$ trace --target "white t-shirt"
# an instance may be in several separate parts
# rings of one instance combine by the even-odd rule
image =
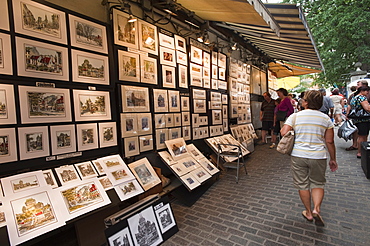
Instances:
[[[330,118],[325,114],[317,110],[306,109],[297,113],[296,114],[295,125],[293,126],[295,133],[295,143],[291,155],[297,157],[315,159],[326,159],[327,155],[326,146],[324,136],[326,130],[334,127],[334,126]],[[293,115],[290,115],[284,124],[291,126],[293,125]]]

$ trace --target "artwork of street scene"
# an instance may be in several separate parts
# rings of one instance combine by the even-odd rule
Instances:
[[[124,195],[128,195],[127,194],[132,192],[136,192],[137,190],[134,183],[132,182],[133,181],[129,182],[119,186],[119,187],[122,191]]]
[[[9,156],[10,152],[9,154],[9,136],[7,135],[0,135],[0,157],[3,156]]]
[[[141,181],[142,184],[145,185],[155,180],[155,178],[148,169],[145,164],[142,164],[134,168],[135,171]]]
[[[139,107],[146,106],[146,101],[145,99],[147,95],[144,91],[131,90],[126,92],[127,102],[127,106],[130,107]]]
[[[109,161],[104,161],[106,166],[109,168],[116,166],[117,166],[121,165],[119,161],[117,160],[107,160]]]
[[[25,55],[25,67],[26,71],[38,72],[47,73],[55,75],[63,75],[62,59],[63,59],[61,51],[55,50],[39,47],[33,45],[25,44],[24,57]]]
[[[122,65],[121,71],[123,76],[136,78],[138,76],[137,65],[138,62],[136,58],[131,56],[122,55],[121,57]]]
[[[81,130],[82,134],[82,145],[86,145],[93,144],[95,142],[94,139],[94,129],[83,129]]]
[[[100,202],[104,200],[103,199],[99,191],[96,187],[94,182],[90,182],[82,185],[79,185],[61,192],[65,203],[69,213],[73,213],[82,209]]]
[[[71,147],[71,131],[67,130],[63,131],[58,131],[56,132],[57,146],[58,149],[68,148]]]
[[[78,70],[78,76],[81,78],[86,78],[104,80],[105,73],[104,60],[98,59],[96,59],[89,57],[79,55],[77,56]]]
[[[142,43],[143,47],[154,51],[156,50],[156,44],[155,29],[147,25],[143,24],[142,25]]]
[[[175,156],[182,154],[187,152],[187,149],[180,143],[175,144],[177,143],[173,144],[171,148]]]
[[[26,147],[27,153],[30,153],[39,151],[43,151],[43,142],[42,137],[43,139],[43,133],[41,132],[39,133],[32,133],[26,134]]]
[[[79,179],[78,178],[76,172],[74,170],[70,170],[66,169],[68,170],[64,170],[59,173],[59,174],[61,178],[63,183],[75,180]]]
[[[118,34],[118,38],[120,41],[132,44],[135,44],[136,36],[135,23],[133,22],[128,22],[128,18],[118,14],[117,17]]]
[[[60,16],[56,13],[45,11],[45,10],[32,5],[31,4],[21,3],[22,15],[22,28],[26,30],[35,32],[59,38],[61,37],[60,22]]]
[[[54,93],[36,92],[27,91],[28,110],[30,118],[35,117],[65,117],[66,113],[65,108],[65,101],[64,103],[65,98],[63,93]]]
[[[150,80],[154,80],[155,78],[155,63],[151,61],[145,60],[144,61],[144,78],[142,79]]]
[[[79,95],[80,109],[80,113],[81,117],[85,116],[89,116],[98,115],[103,116],[107,114],[106,111],[106,107],[105,96],[81,95]]]
[[[174,222],[171,217],[171,212],[169,207],[167,207],[158,213],[159,217],[159,221],[161,224],[164,232],[165,231],[168,229],[167,227],[171,226]]]
[[[53,175],[51,171],[49,172],[45,172],[43,173],[45,180],[48,185],[53,186],[57,185],[54,180],[52,176]]]
[[[119,170],[114,171],[110,174],[112,174],[115,179],[115,180],[119,180],[125,178],[127,176],[128,176],[125,170],[124,169],[121,169]]]
[[[39,183],[37,177],[33,175],[34,176],[28,176],[20,179],[14,180],[11,181],[11,183],[13,191],[17,192],[22,190],[31,188],[40,186],[39,185]]]
[[[106,142],[110,142],[114,141],[113,127],[104,127],[103,130],[103,141]]]
[[[85,177],[93,176],[97,176],[95,171],[91,163],[87,162],[89,163],[80,164],[75,166],[79,169],[79,170],[82,176]]]
[[[188,161],[183,162],[183,165],[187,168],[189,168],[193,166],[196,166],[196,163],[194,161],[190,160]]]
[[[15,219],[17,230],[18,236],[21,236],[31,232],[49,224],[51,224],[57,221],[54,210],[51,203],[47,192],[41,192],[43,193],[34,194],[30,196],[11,201],[11,205]]]
[[[101,48],[103,48],[103,38],[102,40],[103,34],[103,29],[98,28],[94,26],[75,20],[74,23],[76,33],[76,42],[82,44],[96,47]]]

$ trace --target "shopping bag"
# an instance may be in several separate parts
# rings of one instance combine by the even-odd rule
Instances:
[[[289,131],[282,137],[277,146],[277,151],[283,154],[287,154],[290,155],[293,149],[295,139],[295,135],[294,130],[290,130],[292,131]]]
[[[357,129],[357,127],[353,124],[352,120],[346,120],[340,127],[338,130],[337,136],[340,138],[342,138],[346,141],[350,140],[352,139],[352,135]]]

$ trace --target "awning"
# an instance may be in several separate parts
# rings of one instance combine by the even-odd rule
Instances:
[[[294,88],[300,84],[300,77],[285,77],[287,78],[282,78],[277,80],[278,86],[280,88],[284,88],[288,90]]]
[[[307,68],[305,67],[296,66],[291,64],[279,62],[278,61],[276,62],[271,62],[268,64],[268,68],[272,73],[275,77],[280,78],[288,77],[314,73],[319,73],[322,71],[320,70]]]

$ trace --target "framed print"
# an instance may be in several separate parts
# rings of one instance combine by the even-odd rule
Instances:
[[[149,104],[149,92],[148,88],[144,87],[128,86],[121,85],[122,100],[122,104],[123,112],[149,112],[150,109]]]
[[[216,65],[217,67],[218,63],[218,53],[216,51],[212,51],[211,56],[212,54],[212,60],[211,58],[212,65]]]
[[[162,234],[164,233],[176,225],[176,222],[173,215],[170,205],[170,203],[168,203],[155,210],[155,212],[157,219],[159,223],[159,226],[162,232]]]
[[[210,89],[211,87],[211,80],[206,78],[203,78],[203,88],[207,88]]]
[[[138,23],[137,21],[133,22],[128,22],[129,18],[130,18],[128,14],[118,10],[115,8],[113,8],[113,23],[114,39],[114,43],[117,45],[126,46],[126,47],[138,49],[139,45],[138,44],[139,35],[138,37]]]
[[[137,136],[138,134],[138,127],[137,120],[138,114],[130,114],[122,113],[120,114],[121,118],[121,132],[122,138],[133,136]]]
[[[194,158],[194,160],[195,158],[198,162],[200,158],[205,158],[205,156],[197,149],[199,148],[196,148],[194,144],[189,144],[188,143],[187,148],[189,152]]]
[[[162,33],[157,34],[159,35],[159,45],[163,47],[166,47],[171,49],[175,49],[175,40],[174,38],[169,36]]]
[[[92,51],[95,51],[107,54],[108,52],[107,38],[106,31],[106,27],[90,21],[71,15],[69,15],[69,19],[71,39],[71,45],[77,47],[85,49]]]
[[[158,152],[158,154],[164,162],[165,162],[169,165],[173,165],[173,164],[177,163],[177,162],[173,160],[172,156],[166,151],[160,151],[162,152]]]
[[[48,185],[52,188],[57,188],[58,186],[58,184],[53,173],[51,169],[47,169],[49,170],[44,170],[42,171],[44,176],[44,178],[47,184]]]
[[[117,155],[113,155],[100,158],[96,160],[101,165],[105,172],[106,171],[122,167],[126,167],[126,165],[119,154],[115,154]]]
[[[177,138],[179,139],[174,139],[165,141],[165,143],[167,147],[169,152],[173,158],[174,160],[178,160],[184,157],[189,155],[185,141],[181,138]]]
[[[206,113],[206,100],[194,99],[193,101],[194,105],[193,103],[194,108],[193,112],[196,113]]]
[[[190,111],[190,108],[189,97],[183,96],[181,96],[181,111]]]
[[[197,179],[199,183],[203,183],[204,182],[210,178],[212,177],[207,171],[202,168],[204,167],[200,167],[191,172],[192,175]]]
[[[135,176],[145,191],[146,191],[155,186],[161,183],[161,179],[158,176],[153,168],[147,158],[143,158],[139,160],[132,163],[128,164],[128,166]]]
[[[114,188],[113,185],[110,180],[106,175],[103,176],[98,178],[98,179],[100,183],[104,189],[105,191],[110,189]]]
[[[215,125],[222,124],[222,115],[221,110],[212,110],[212,124]]]
[[[76,144],[75,125],[73,124],[71,125],[56,125],[50,126],[51,144],[52,151],[52,155],[56,155],[73,152],[76,152]]]
[[[202,87],[202,79],[201,75],[199,75],[191,73],[190,76],[190,85],[200,87]]]
[[[38,87],[28,86],[19,86],[19,94],[21,113],[21,119],[23,124],[27,123],[54,122],[67,122],[72,120],[71,116],[71,112],[70,97],[69,89],[51,88]]]
[[[104,120],[111,120],[111,116],[110,97],[109,91],[99,91],[77,90],[73,90],[74,103],[75,115],[75,121],[83,121]]]
[[[169,107],[169,111],[172,112],[180,112],[180,95],[179,91],[169,90],[168,91]]]
[[[80,151],[92,149],[97,149],[98,147],[98,135],[97,124],[95,123],[92,123],[88,124],[81,124],[77,125],[77,139],[78,151]]]
[[[193,74],[197,75],[201,77],[202,77],[202,71],[203,67],[200,65],[194,63],[190,63],[190,73]]]
[[[152,132],[152,120],[151,113],[144,113],[142,114],[138,114],[137,116],[138,130],[138,134],[140,135],[147,134],[151,134]]]
[[[163,87],[174,88],[176,88],[176,85],[175,81],[176,77],[175,76],[175,72],[176,68],[174,67],[162,65],[162,77]]]
[[[192,114],[192,124],[193,128],[200,126],[199,125],[199,114]]]
[[[148,57],[143,55],[141,55],[140,58],[141,70],[140,68],[141,74],[141,82],[143,83],[156,84],[154,85],[158,84],[157,77],[157,59]]]
[[[228,77],[229,83],[229,91],[233,92],[237,92],[237,86],[238,84],[237,79],[230,77]]]
[[[68,183],[75,182],[80,180],[80,178],[73,165],[64,165],[66,166],[61,166],[57,168],[54,169],[56,173],[61,184],[64,185]]]
[[[155,128],[162,128],[166,127],[166,119],[165,114],[155,114]]]
[[[222,68],[225,68],[226,70],[226,60],[227,56],[225,54],[219,53],[218,54],[218,66]]]
[[[12,57],[12,50],[11,46],[10,35],[2,33],[0,33],[0,52],[1,56],[0,63],[0,74],[4,74],[11,75],[13,74]],[[0,19],[0,25],[2,25],[1,20],[3,15],[7,16],[7,11],[2,11],[2,13]],[[6,23],[9,23],[8,19]]]
[[[170,166],[172,171],[178,176],[180,177],[188,173],[189,173],[189,169],[188,171],[187,168],[186,168],[181,164],[174,164]]]
[[[225,68],[220,67],[218,68],[219,74],[218,78],[221,80],[226,80],[226,72]]]
[[[139,145],[138,137],[131,137],[127,138],[124,138],[124,143],[125,157],[128,157],[140,154]]]
[[[66,20],[65,13],[61,11],[55,9],[29,0],[13,0],[14,24],[15,32],[38,38],[44,39],[49,41],[53,41],[59,43],[67,44]],[[40,26],[39,21],[41,21],[46,24],[41,25]]]
[[[157,246],[163,241],[161,232],[157,223],[153,209],[153,206],[149,206],[149,207],[132,216],[127,219],[130,228],[131,234],[133,237],[134,245],[141,245],[140,242],[144,240],[148,246]],[[149,240],[148,236],[142,236],[142,232],[148,229],[145,228],[150,228],[151,234],[152,235]]]
[[[166,148],[165,141],[168,140],[168,129],[159,129],[157,130],[156,131],[156,148],[157,150],[161,149]]]
[[[176,62],[179,64],[186,66],[188,65],[188,58],[187,54],[180,51],[176,51]]]
[[[182,37],[177,35],[174,35],[175,45],[175,49],[182,52],[186,53],[187,52],[186,49],[186,42],[185,38]]]
[[[167,90],[157,89],[153,89],[154,110],[154,112],[168,112],[168,95]]]
[[[188,88],[188,76],[187,67],[182,65],[179,65],[178,68],[178,75],[179,87],[186,88]]]
[[[81,178],[84,179],[96,177],[98,176],[98,174],[94,168],[91,162],[89,161],[84,162],[75,164],[74,165]]]
[[[174,126],[181,126],[182,124],[181,115],[183,114],[179,113],[175,113],[174,116]]]
[[[213,175],[219,172],[219,169],[214,166],[207,158],[202,158],[198,160],[198,164],[199,162],[201,166],[211,175]]]
[[[222,93],[217,92],[213,92],[211,91],[210,93],[211,101],[215,101],[220,102],[222,101],[221,94]]]
[[[222,104],[228,104],[228,95],[226,94],[222,94],[221,98]]]
[[[224,119],[228,119],[228,105],[222,105],[222,118]]]
[[[9,23],[8,6],[8,1],[6,0],[0,0],[0,5],[3,10],[4,10],[1,15],[0,18],[0,29],[6,30],[9,31]]]
[[[117,194],[121,201],[123,201],[133,197],[140,194],[144,192],[144,191],[140,185],[139,184],[137,180],[130,180],[118,185],[114,186],[114,188]],[[131,241],[131,237],[129,234],[128,236],[130,239]],[[110,244],[113,245],[115,244]],[[128,244],[131,245],[133,244]]]
[[[3,128],[1,129],[0,130],[0,164],[10,162],[17,161],[17,146],[15,128]]]
[[[166,119],[165,117],[166,123],[166,127],[173,127],[175,126],[174,119],[174,114],[165,114]]]
[[[211,79],[210,68],[207,68],[203,67],[203,79],[207,79],[210,80]]]
[[[100,148],[114,146],[118,145],[117,144],[117,129],[116,122],[107,122],[103,123],[98,123],[99,131],[99,138]]]
[[[139,61],[140,56],[139,54],[120,50],[118,50],[118,66],[119,80],[136,82],[140,82],[140,59]]]
[[[96,84],[109,85],[110,80],[109,79],[109,71],[108,56],[98,55],[90,53],[74,50],[72,50],[72,77],[74,82],[79,82]]]
[[[218,90],[218,82],[220,82],[216,79],[212,79],[211,82],[211,89]]]
[[[6,226],[7,222],[6,224],[6,221],[5,215],[4,208],[1,204],[0,207],[0,228]]]
[[[205,101],[206,97],[206,90],[196,89],[192,89],[193,95],[193,99],[204,99]]]
[[[194,174],[189,173],[187,174],[186,174],[180,177],[181,179],[181,180],[189,190],[192,190],[199,186],[200,186],[200,184],[198,180],[192,175]]]
[[[140,20],[138,21],[139,27],[139,49],[152,54],[157,55],[158,55],[158,41],[157,28],[156,26],[144,21]]]
[[[228,128],[228,119],[223,119],[223,132],[228,132],[229,131]]]
[[[193,140],[195,140],[199,139],[199,137],[198,134],[199,136],[198,131],[199,131],[198,128],[194,128],[194,125],[192,129],[193,131]]]
[[[114,234],[108,237],[107,241],[109,246],[119,245],[123,245],[132,246],[133,244],[128,226],[124,225],[127,227],[123,228]],[[116,192],[118,193],[117,190]]]
[[[177,139],[181,137],[181,127],[176,127],[178,128],[172,128],[168,129],[168,136],[169,140]]]
[[[146,151],[153,150],[153,136],[151,135],[148,135],[144,136],[139,136],[139,142],[140,148],[140,152],[144,152]]]
[[[206,68],[210,68],[211,66],[211,57],[210,53],[206,52],[203,52],[203,66]]]
[[[190,140],[191,140],[191,127],[189,126],[184,126],[186,127],[182,127],[182,137],[183,137],[185,141]]]
[[[230,104],[231,118],[235,118],[238,117],[238,105],[236,104]]]
[[[17,37],[16,39],[17,55],[17,61],[18,75],[22,76],[39,78],[60,80],[69,81],[68,56],[68,49],[64,47],[49,44],[26,39]]]
[[[49,139],[47,126],[39,126],[37,127],[22,127],[18,128],[19,148],[20,155],[20,159],[23,160],[42,157],[49,156]]]
[[[202,125],[208,125],[208,116],[199,116],[199,123],[200,127]]]
[[[125,166],[118,166],[114,168],[109,169],[106,173],[108,178],[109,178],[113,185],[117,185],[130,180],[134,180],[135,178],[134,176],[129,169],[127,165],[123,165]]]
[[[190,112],[184,112],[180,113],[182,114],[182,126],[186,126],[190,125]]]
[[[164,65],[172,66],[176,67],[176,57],[175,50],[160,46],[160,63]]]
[[[216,65],[212,65],[211,68],[211,75],[212,79],[218,79],[218,67]]]
[[[190,61],[202,65],[203,58],[202,53],[203,53],[201,49],[197,48],[196,47],[191,45],[190,48],[191,53],[190,56]]]
[[[99,163],[101,162],[97,160],[93,160],[91,161],[99,175],[104,175],[105,173],[104,169],[103,168],[101,163]]]
[[[28,172],[11,176],[7,177],[1,179],[1,182],[5,196],[13,196],[17,194],[21,193],[25,191],[30,192],[41,187],[45,187],[47,184],[44,178],[43,172],[41,171],[35,171],[31,172]]]

